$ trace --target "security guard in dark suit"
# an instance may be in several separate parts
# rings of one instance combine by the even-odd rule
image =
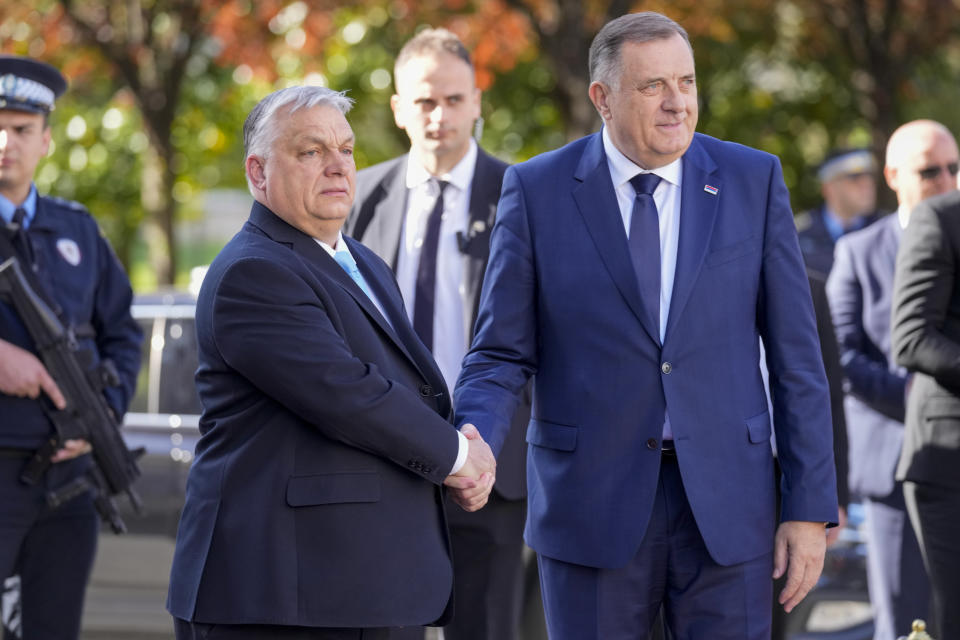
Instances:
[[[80,348],[87,347],[98,361],[112,360],[121,383],[105,391],[107,402],[118,417],[122,415],[133,392],[140,359],[141,332],[130,314],[132,294],[129,280],[89,212],[79,204],[39,195],[32,179],[38,162],[48,151],[51,134],[48,119],[56,98],[66,90],[66,81],[54,67],[28,58],[0,55],[0,231],[8,241],[0,243],[0,261],[14,255],[32,270],[43,297],[52,302],[62,321],[75,327]],[[65,407],[62,394],[42,363],[27,329],[11,306],[0,301],[0,581],[17,573],[20,577],[21,609],[17,626],[24,640],[78,638],[84,594],[94,558],[99,525],[91,494],[83,494],[54,509],[46,505],[47,492],[62,487],[91,467],[90,445],[81,439],[58,442],[51,464],[34,486],[20,480],[26,461],[56,434],[42,403]]]

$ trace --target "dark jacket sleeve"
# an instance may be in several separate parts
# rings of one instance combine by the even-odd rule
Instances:
[[[832,322],[823,279],[808,272],[821,349],[830,395],[838,499],[840,505],[846,507],[849,501],[848,476],[848,444],[843,399],[843,370],[840,363],[839,350]]]
[[[886,357],[871,340],[864,328],[864,293],[862,284],[857,273],[854,251],[849,242],[849,236],[839,238],[836,246],[835,259],[826,287],[841,363],[847,383],[847,391],[861,400],[873,409],[896,421],[903,422],[905,413],[905,397],[906,375],[890,370]]]
[[[117,371],[120,385],[105,388],[106,399],[119,418],[124,414],[133,395],[141,362],[141,351],[142,331],[131,315],[132,291],[128,277],[112,249],[103,237],[99,236],[97,240],[98,281],[91,323],[96,334],[96,345],[100,359],[112,361]]]
[[[898,363],[910,370],[922,372],[934,378],[938,383],[956,393],[960,393],[960,342],[944,332],[945,325],[956,285],[956,257],[951,245],[951,240],[936,207],[944,204],[944,199],[939,198],[919,204],[911,215],[911,221],[904,233],[898,254],[893,301],[892,349]],[[948,215],[956,216],[960,207],[960,199],[952,196],[947,202],[953,203]]]

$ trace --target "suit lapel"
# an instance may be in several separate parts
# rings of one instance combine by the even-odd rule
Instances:
[[[380,256],[389,257],[388,263],[395,273],[397,266],[398,254],[406,211],[408,190],[406,186],[407,156],[403,156],[396,165],[384,178],[379,187],[384,190],[384,196],[375,206],[370,225],[363,237],[363,243]]]
[[[351,238],[345,238],[354,257],[369,286],[377,297],[393,328],[391,335],[397,345],[408,358],[423,378],[437,390],[447,389],[442,373],[430,353],[416,335],[403,308],[403,302],[392,273],[378,258],[375,262],[367,262],[367,256],[371,254]],[[445,416],[450,410],[449,394],[444,392],[441,396],[440,413]]]
[[[665,338],[669,338],[671,329],[681,314],[699,274],[712,233],[720,200],[724,195],[720,178],[712,174],[717,166],[700,144],[696,136],[683,158],[683,175],[681,193],[679,239],[676,269]],[[719,192],[713,193],[705,191],[704,186],[715,187]]]
[[[407,347],[370,299],[335,260],[312,238],[291,226],[274,214],[260,203],[255,202],[250,217],[251,222],[265,232],[271,239],[290,245],[295,253],[299,254],[308,268],[332,280],[349,294],[364,311],[371,320],[401,351],[408,359],[417,364]],[[394,311],[397,304],[380,283],[381,276],[372,272],[355,249],[357,242],[345,237],[363,275],[394,323],[398,322],[396,318],[403,311]]]
[[[659,345],[659,329],[643,304],[629,251],[625,229],[604,153],[601,134],[595,134],[588,142],[574,177],[582,183],[573,190],[573,197],[590,235],[602,260],[621,294],[648,334]]]
[[[464,292],[462,296],[464,332],[465,344],[469,345],[472,335],[472,330],[475,323],[481,285],[489,253],[489,236],[494,223],[502,178],[497,175],[497,165],[479,148],[471,188],[471,196],[469,206],[467,227],[464,232],[461,248],[463,263],[463,280]]]

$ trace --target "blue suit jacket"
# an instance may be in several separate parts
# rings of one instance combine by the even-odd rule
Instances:
[[[885,497],[894,489],[894,476],[903,443],[906,372],[894,362],[891,352],[891,315],[896,257],[901,235],[898,218],[894,213],[862,230],[841,237],[836,245],[834,265],[827,283],[827,292],[846,379],[845,405],[848,430],[850,470],[849,483],[851,491],[869,497]]]
[[[659,446],[665,411],[669,411],[684,485],[698,525],[713,559],[723,564],[738,563],[771,551],[775,521],[771,426],[759,365],[759,337],[767,346],[778,448],[783,469],[783,520],[835,521],[837,510],[829,401],[808,285],[778,161],[768,154],[697,134],[684,157],[679,249],[676,276],[664,343],[644,310],[600,135],[594,134],[507,170],[483,290],[477,334],[456,390],[457,422],[473,421],[496,450],[502,441],[517,395],[529,376],[535,374],[533,415],[528,431],[528,543],[538,552],[564,561],[599,567],[622,567],[632,558],[644,535],[655,495],[661,456]]]
[[[346,272],[311,238],[292,227],[261,205],[255,203],[249,221],[213,261],[198,298],[196,321],[200,363],[196,381],[203,408],[200,428],[202,435],[189,476],[171,576],[168,610],[179,618],[201,622],[346,627],[428,624],[442,618],[451,595],[452,571],[439,486],[457,458],[458,438],[449,421],[450,403],[441,374],[408,323],[391,270],[373,253],[351,239],[345,239],[367,282],[383,306],[389,324]]]

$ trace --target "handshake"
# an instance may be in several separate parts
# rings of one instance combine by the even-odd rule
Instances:
[[[475,426],[468,423],[461,428],[461,433],[467,438],[469,447],[466,461],[461,469],[455,474],[448,476],[443,483],[450,489],[451,499],[465,510],[470,512],[477,511],[485,505],[495,482],[496,460],[490,448],[483,439]]]

